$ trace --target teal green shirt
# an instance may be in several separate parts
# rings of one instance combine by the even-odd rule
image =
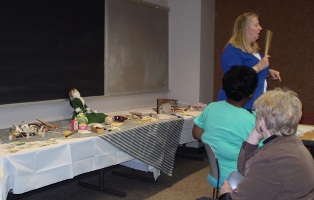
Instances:
[[[245,109],[236,107],[224,101],[210,103],[201,114],[194,119],[194,123],[200,128],[204,129],[204,133],[202,134],[201,139],[203,143],[207,143],[211,145],[218,159],[220,172],[220,187],[227,178],[232,171],[237,171],[237,164],[239,152],[241,148],[243,141],[246,141],[250,133],[253,129],[255,125],[255,115],[251,113]],[[208,175],[207,179],[211,185],[216,187],[218,181],[209,175]]]

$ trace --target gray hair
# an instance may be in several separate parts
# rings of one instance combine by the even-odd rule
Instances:
[[[293,91],[287,89],[275,88],[277,89],[268,91],[258,98],[254,103],[254,108],[256,111],[256,118],[259,119],[264,118],[267,128],[274,134],[278,136],[286,136],[295,134],[297,130],[298,125],[302,115],[302,104],[297,94]]]

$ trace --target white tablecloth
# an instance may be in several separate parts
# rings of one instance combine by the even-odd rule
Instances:
[[[136,169],[144,171],[152,171],[156,180],[161,171],[135,159],[131,156],[117,148],[108,142],[98,137],[88,137],[86,138],[58,139],[52,144],[46,145],[45,141],[33,142],[36,144],[31,146],[27,143],[16,147],[19,151],[11,154],[7,144],[0,144],[0,199],[6,199],[9,191],[12,190],[14,194],[19,194],[72,178],[78,175],[103,168],[119,164]],[[193,122],[194,116],[198,116],[199,112],[194,112],[189,116],[185,116],[183,127],[180,138],[180,144],[183,144],[195,141],[192,136],[191,130],[193,126]],[[125,113],[125,110],[119,114]]]
[[[9,149],[4,148],[7,144],[0,145],[0,181],[1,191],[0,189],[2,199],[6,199],[8,193],[12,188],[13,194],[19,194],[68,179],[72,179],[74,176],[121,163],[134,159],[130,156],[99,137],[91,137],[89,138],[72,139],[60,140],[56,140],[57,144],[52,144],[48,146],[41,147],[36,145],[30,148],[24,149],[15,153],[9,153]],[[18,147],[22,148],[27,145],[27,143]],[[40,145],[42,143],[36,143]]]
[[[192,134],[192,130],[194,123],[194,118],[196,117],[190,116],[184,116],[184,122],[182,130],[179,144],[184,144],[188,143],[197,141],[193,138]]]

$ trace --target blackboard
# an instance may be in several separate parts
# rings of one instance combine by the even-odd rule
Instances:
[[[0,8],[0,22],[1,26],[0,33],[0,104],[8,104],[26,102],[32,102],[50,100],[68,98],[68,91],[73,87],[78,88],[82,96],[89,96],[104,95],[104,4],[104,0],[2,0]]]
[[[157,6],[147,5],[140,1],[136,1],[122,0],[108,0],[106,4],[106,66],[105,79],[106,95],[112,95],[161,91],[168,91],[168,9],[161,9]]]

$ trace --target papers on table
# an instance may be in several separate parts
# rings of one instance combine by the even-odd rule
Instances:
[[[184,111],[184,114],[187,116],[191,116],[195,117],[201,114],[203,112],[201,111]]]
[[[314,130],[314,126],[308,125],[299,124],[298,126],[296,135],[299,137],[301,137],[305,134],[303,133],[309,132]]]
[[[156,118],[159,119],[163,120],[164,119],[165,120],[170,119],[171,116],[166,114],[157,114]]]

